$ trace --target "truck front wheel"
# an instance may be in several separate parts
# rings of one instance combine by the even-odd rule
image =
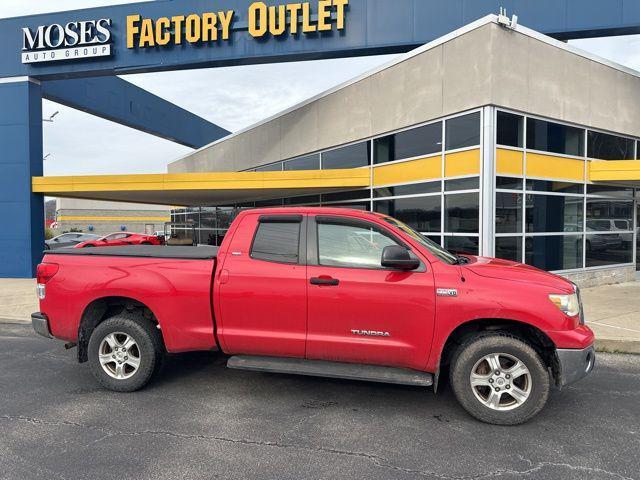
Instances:
[[[458,348],[453,357],[450,372],[450,381],[456,397],[465,410],[477,419],[487,423],[502,425],[517,425],[528,421],[542,409],[547,401],[550,389],[550,376],[541,358],[533,348],[523,341],[506,333],[489,333],[473,337]]]
[[[92,333],[89,340],[88,349],[89,362],[92,373],[101,385],[110,390],[121,392],[132,392],[145,386],[159,368],[163,357],[164,351],[160,334],[152,323],[141,315],[134,313],[123,313],[110,318],[99,324]]]

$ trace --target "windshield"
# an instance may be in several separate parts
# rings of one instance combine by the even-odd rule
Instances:
[[[413,238],[426,248],[435,256],[446,263],[450,264],[454,264],[458,262],[457,257],[439,245],[402,222],[394,218],[383,215],[381,215],[386,222],[396,227]]]

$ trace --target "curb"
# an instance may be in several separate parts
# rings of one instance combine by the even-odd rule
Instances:
[[[610,353],[619,353],[640,355],[640,341],[638,340],[608,339],[596,338],[595,346],[597,352]]]
[[[31,325],[31,319],[20,318],[0,317],[0,324],[8,324],[27,325]]]

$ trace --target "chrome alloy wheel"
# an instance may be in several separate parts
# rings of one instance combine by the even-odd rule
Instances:
[[[506,353],[493,353],[483,357],[474,365],[470,377],[471,387],[476,398],[484,405],[494,410],[504,411],[511,410],[520,406],[529,398],[532,387],[532,378],[529,370],[524,363],[514,356]]]
[[[100,363],[104,371],[111,377],[120,380],[131,378],[137,372],[140,365],[140,351],[136,342],[130,335],[120,332],[116,332],[107,335],[100,343],[99,352],[99,357]]]

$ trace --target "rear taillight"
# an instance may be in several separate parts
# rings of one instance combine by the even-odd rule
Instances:
[[[42,263],[37,266],[36,275],[38,285],[39,284],[45,284],[58,272],[59,268],[59,264],[49,263]]]

